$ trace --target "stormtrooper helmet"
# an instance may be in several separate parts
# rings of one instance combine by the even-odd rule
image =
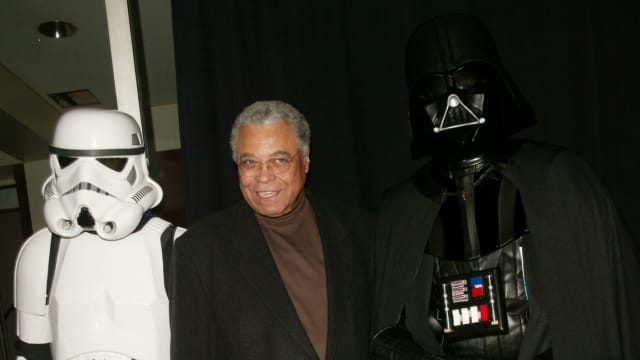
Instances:
[[[149,177],[142,134],[136,121],[130,116],[124,113],[112,110],[81,108],[65,112],[58,120],[50,149],[50,165],[52,173],[41,188],[44,199],[44,217],[50,231],[62,237],[74,237],[85,231],[94,233],[106,240],[118,240],[132,233],[136,228],[145,212],[159,204],[163,195],[161,187]]]

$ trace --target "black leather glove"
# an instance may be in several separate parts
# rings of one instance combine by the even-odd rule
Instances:
[[[444,356],[425,351],[421,346],[414,341],[410,332],[402,326],[396,325],[385,328],[377,333],[371,342],[370,355],[370,360],[446,360]]]

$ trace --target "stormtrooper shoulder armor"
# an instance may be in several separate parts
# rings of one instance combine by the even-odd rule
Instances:
[[[17,325],[19,338],[25,342],[44,343],[51,341],[47,301],[47,281],[52,234],[45,228],[37,232],[25,241],[18,255],[15,267],[15,280],[14,303],[17,313]]]
[[[16,261],[15,270],[15,297],[14,301],[17,309],[26,312],[42,315],[46,314],[45,298],[46,294],[48,266],[52,234],[46,229],[42,229],[25,241],[21,248]]]

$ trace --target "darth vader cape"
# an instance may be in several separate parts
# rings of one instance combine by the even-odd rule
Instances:
[[[562,148],[525,141],[504,164],[503,173],[520,192],[527,217],[529,235],[524,244],[524,258],[527,287],[530,301],[538,303],[545,311],[554,359],[625,359],[640,358],[640,272],[638,246],[622,225],[612,202],[593,172],[585,162]],[[415,178],[389,190],[386,194],[379,214],[375,252],[375,281],[373,333],[397,322],[402,309],[406,306],[406,325],[420,345],[435,352],[442,351],[428,327],[426,317],[434,260],[423,251],[439,210],[441,189],[427,176],[418,180],[432,192],[419,191]],[[524,346],[539,347],[542,336],[525,332]]]

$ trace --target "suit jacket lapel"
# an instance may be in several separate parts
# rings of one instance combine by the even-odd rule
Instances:
[[[237,233],[235,240],[239,256],[238,266],[249,285],[255,289],[258,295],[257,302],[262,302],[273,314],[274,331],[280,331],[287,335],[297,344],[313,359],[318,358],[298,318],[297,314],[279,274],[277,267],[271,255],[270,251],[252,211],[248,206],[241,206],[238,215]]]
[[[352,256],[348,231],[337,222],[319,203],[315,200],[312,204],[323,244],[325,267],[327,282],[328,310],[329,317],[328,322],[327,345],[326,358],[331,360],[339,344],[343,323],[348,317],[346,313],[350,306],[351,268],[352,262],[347,260]]]

